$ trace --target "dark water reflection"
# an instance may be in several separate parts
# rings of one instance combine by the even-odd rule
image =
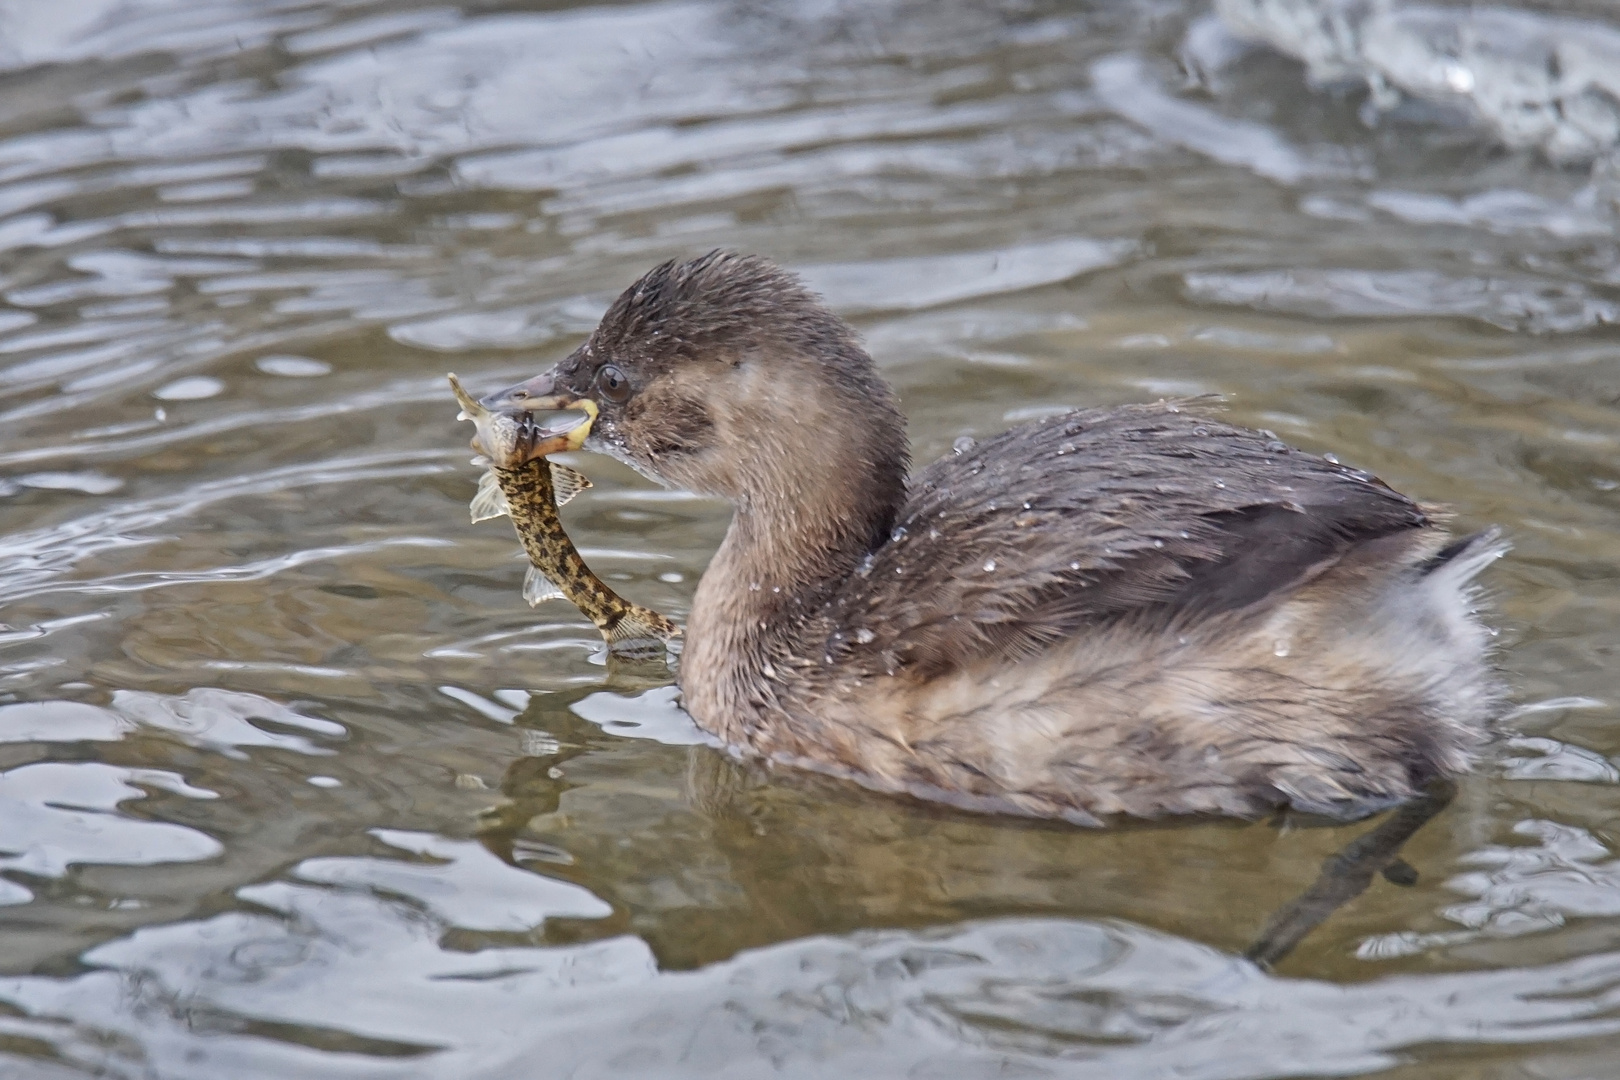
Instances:
[[[1242,51],[1192,89],[1173,58],[1209,36],[1200,2],[428,4],[287,0],[17,2],[0,10],[0,1074],[34,1077],[997,1076],[1606,1076],[1620,1037],[1620,745],[1611,670],[1620,616],[1620,251],[1602,174],[1513,153],[1429,110],[1362,123],[1360,93],[1310,90],[1293,62]],[[1416,884],[1376,881],[1270,975],[1238,958],[1271,913],[1310,885],[1324,859],[1365,829],[1195,823],[1097,832],[950,813],[808,776],[762,774],[705,745],[654,672],[604,669],[593,630],[570,609],[523,607],[516,544],[498,523],[465,524],[474,479],[442,374],[490,387],[543,366],[575,345],[613,293],[654,261],[719,245],[763,251],[799,269],[858,325],[903,398],[920,458],[1062,406],[1219,391],[1236,418],[1373,470],[1420,497],[1453,503],[1464,527],[1502,523],[1517,549],[1493,574],[1519,711],[1477,776],[1405,849]],[[567,513],[590,562],[637,600],[680,615],[725,524],[724,507],[650,487],[611,462],[583,459],[597,486]]]

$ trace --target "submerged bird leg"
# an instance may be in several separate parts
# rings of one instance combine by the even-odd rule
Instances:
[[[1415,833],[1449,805],[1458,791],[1455,783],[1446,779],[1431,783],[1423,794],[1397,808],[1387,819],[1325,860],[1316,881],[1304,892],[1275,912],[1243,955],[1263,968],[1270,968],[1287,956],[1306,936],[1342,906],[1364,892],[1380,871],[1393,882],[1411,884],[1411,868],[1399,858],[1400,849]]]

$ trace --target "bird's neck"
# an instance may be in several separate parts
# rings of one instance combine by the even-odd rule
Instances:
[[[686,707],[700,725],[736,745],[772,707],[775,691],[797,660],[820,661],[825,643],[810,640],[817,614],[836,591],[888,537],[905,494],[904,426],[874,435],[881,442],[822,442],[818,459],[790,458],[801,466],[786,475],[768,478],[735,502],[733,519],[723,541],[698,586],[685,635],[680,679]]]

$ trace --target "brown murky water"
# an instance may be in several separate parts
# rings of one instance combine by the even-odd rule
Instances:
[[[1295,64],[1261,51],[1235,59],[1210,91],[1186,88],[1173,56],[1205,10],[1196,0],[1129,3],[702,0],[598,6],[280,0],[0,2],[0,908],[0,1074],[22,1077],[918,1077],[1611,1076],[1620,1046],[1620,690],[1611,671],[1620,628],[1620,262],[1613,217],[1579,168],[1556,169],[1424,113],[1363,125],[1358,94],[1309,90]],[[857,323],[903,399],[920,459],[1056,407],[1219,391],[1236,419],[1367,468],[1420,497],[1453,503],[1465,528],[1501,523],[1517,550],[1491,573],[1519,712],[1459,799],[1407,846],[1416,885],[1377,881],[1269,974],[1238,958],[1259,928],[1357,829],[1190,823],[1101,833],[956,814],[809,777],[750,773],[702,743],[657,671],[606,670],[591,625],[560,604],[528,611],[510,530],[465,521],[475,478],[442,373],[488,388],[537,370],[575,345],[613,293],[655,261],[720,245],[760,251],[800,269]],[[634,599],[681,616],[727,518],[722,505],[658,490],[605,459],[579,458],[597,484],[564,513],[591,564]]]

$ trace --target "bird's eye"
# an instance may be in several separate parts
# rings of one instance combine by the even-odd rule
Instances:
[[[608,400],[615,403],[623,403],[630,395],[630,384],[623,372],[616,366],[609,364],[602,367],[597,374],[596,382],[599,393]]]

